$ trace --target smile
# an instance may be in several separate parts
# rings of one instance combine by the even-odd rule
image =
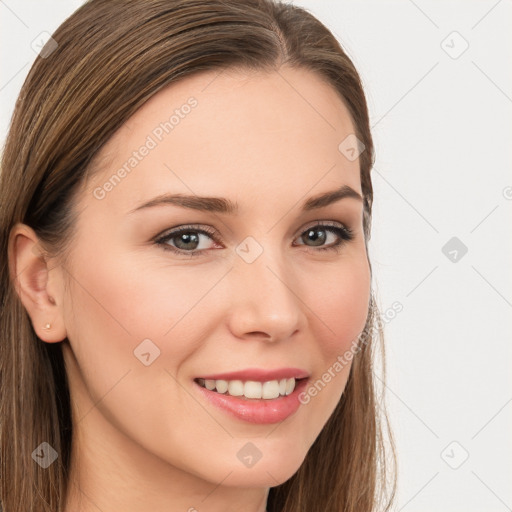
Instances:
[[[243,397],[250,399],[264,399],[268,400],[275,399],[281,396],[285,396],[289,395],[294,391],[296,383],[295,378],[284,378],[280,380],[273,380],[262,382],[255,381],[229,380],[213,380],[200,378],[195,380],[199,385],[207,389],[221,394],[225,394],[230,396]]]
[[[270,424],[282,421],[296,413],[301,405],[298,397],[307,385],[309,378],[297,378],[290,377],[266,381],[252,381],[194,378],[194,386],[202,400],[206,401],[205,405],[212,406],[220,409],[229,415],[245,422],[260,424]]]

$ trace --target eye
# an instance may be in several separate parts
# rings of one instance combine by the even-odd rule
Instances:
[[[167,234],[155,240],[156,244],[161,246],[165,250],[169,250],[179,254],[187,255],[191,257],[201,255],[208,248],[200,247],[201,237],[207,237],[219,243],[215,237],[215,232],[212,228],[200,229],[194,226],[183,226],[178,229],[174,230]],[[172,241],[172,245],[168,244]]]
[[[201,237],[209,238],[219,245],[221,243],[216,234],[216,231],[211,228],[207,227],[201,229],[193,225],[186,225],[173,230],[162,236],[155,239],[155,243],[160,246],[165,250],[169,250],[180,255],[186,255],[193,257],[204,255],[208,249],[206,241],[206,247],[201,246]],[[312,252],[330,250],[339,251],[342,245],[354,239],[353,231],[349,227],[336,223],[318,223],[305,230],[298,239],[307,242],[296,244],[314,248]],[[334,236],[335,240],[328,245],[323,245],[328,241],[329,235]],[[307,245],[310,241],[314,245]]]
[[[316,251],[332,250],[339,251],[346,242],[353,240],[354,236],[353,232],[349,227],[336,223],[319,223],[306,229],[298,239],[309,242],[313,242],[314,246],[308,245],[308,247],[318,247]],[[328,245],[322,245],[327,241],[329,233],[331,235],[336,235],[339,239]],[[307,245],[306,243],[298,245]]]

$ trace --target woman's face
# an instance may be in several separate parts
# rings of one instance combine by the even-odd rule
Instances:
[[[142,472],[149,482],[172,473],[176,481],[200,480],[225,486],[270,487],[286,481],[296,472],[339,401],[349,374],[350,362],[339,363],[364,328],[370,296],[370,274],[363,234],[363,202],[349,195],[338,200],[311,202],[311,198],[347,187],[362,195],[358,161],[348,147],[355,127],[336,92],[310,71],[285,68],[277,72],[211,72],[195,75],[160,91],[128,120],[99,153],[101,166],[87,181],[76,205],[80,214],[67,268],[61,270],[69,285],[61,309],[70,345],[62,344],[70,383],[77,440],[84,445],[82,457],[90,463],[115,453],[121,469]],[[224,398],[230,411],[219,405],[220,392],[200,387],[196,379],[255,369],[270,373],[242,375],[230,380],[253,381],[244,391],[276,393],[276,385],[253,382],[278,380],[289,376],[307,377],[299,390],[284,398]],[[182,196],[149,206],[142,205],[165,195]],[[343,226],[353,231],[353,240],[344,239]],[[228,389],[237,394],[236,382]]]

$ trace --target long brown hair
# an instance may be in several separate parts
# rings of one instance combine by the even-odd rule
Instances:
[[[2,309],[0,315],[0,497],[4,512],[63,511],[68,485],[72,432],[69,392],[60,343],[44,343],[40,341],[18,296],[8,262],[9,235],[16,222],[26,223],[35,231],[46,253],[64,263],[78,213],[73,208],[77,193],[92,169],[94,156],[121,125],[162,88],[196,72],[233,68],[274,71],[284,64],[313,71],[335,89],[350,111],[358,137],[366,148],[360,156],[360,175],[364,200],[364,232],[366,244],[369,240],[373,193],[370,173],[374,156],[365,96],[356,68],[329,30],[304,8],[268,0],[89,0],[65,21],[52,36],[57,43],[37,57],[25,81],[16,104],[1,163],[0,186],[0,289]],[[366,512],[390,510],[396,487],[394,443],[373,374],[376,339],[384,340],[380,321],[372,289],[367,320],[342,398],[296,473],[286,482],[269,490],[268,512]],[[30,453],[44,440],[60,454],[56,462],[44,470],[33,461]]]

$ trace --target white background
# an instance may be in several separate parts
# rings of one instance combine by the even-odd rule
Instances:
[[[398,300],[404,309],[386,325],[388,405],[399,453],[399,488],[395,511],[503,512],[512,509],[512,338],[511,215],[512,203],[511,146],[512,122],[512,3],[506,0],[476,1],[356,1],[300,0],[293,3],[307,8],[331,29],[352,58],[361,75],[367,95],[376,146],[376,162],[373,174],[375,201],[370,252],[378,301],[383,312]],[[4,140],[17,94],[36,55],[30,44],[42,31],[51,32],[82,3],[77,0],[0,0],[1,39],[0,110],[0,140]],[[455,246],[448,258],[441,249],[454,236],[469,249],[464,256]]]

